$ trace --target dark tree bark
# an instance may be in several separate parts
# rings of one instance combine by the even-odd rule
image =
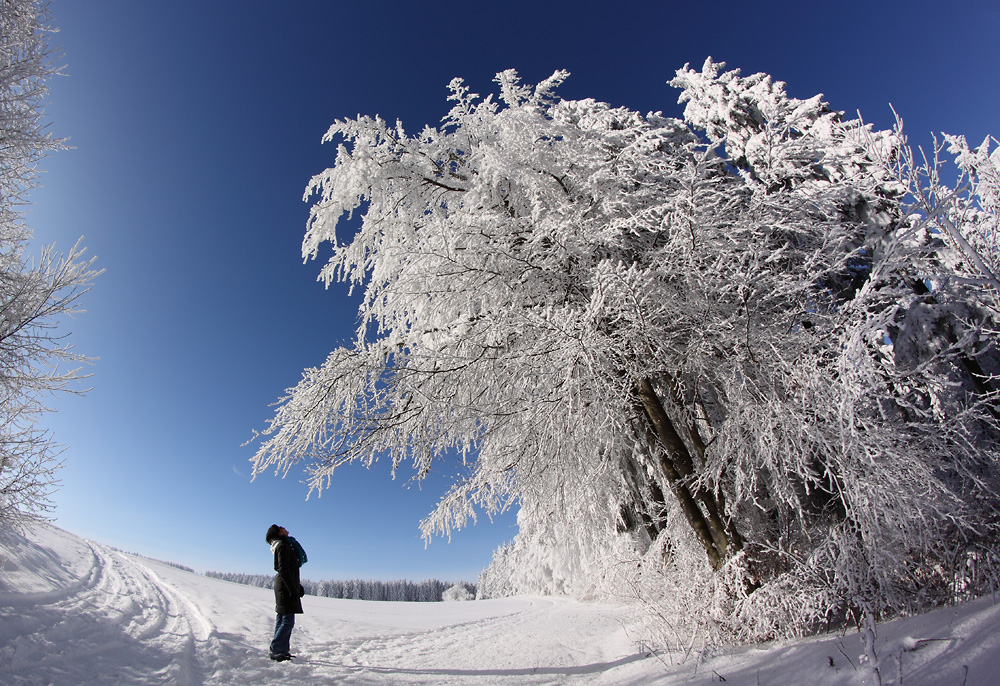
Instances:
[[[657,460],[658,465],[671,491],[676,498],[688,522],[705,551],[713,570],[718,570],[729,556],[742,549],[742,540],[733,527],[727,527],[724,517],[724,508],[720,497],[696,483],[697,475],[694,461],[688,448],[675,427],[650,379],[641,379],[638,384],[637,391],[649,428],[647,439]]]

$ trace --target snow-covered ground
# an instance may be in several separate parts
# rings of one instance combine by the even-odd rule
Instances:
[[[386,603],[305,597],[306,614],[299,617],[291,646],[300,657],[289,663],[273,663],[265,656],[273,621],[272,592],[208,578],[140,557],[124,554],[46,525],[0,547],[0,684],[71,686],[83,684],[423,684],[443,686],[462,684],[701,684],[726,682],[732,686],[873,683],[873,676],[859,664],[860,640],[856,634],[836,635],[718,652],[710,658],[679,663],[668,655],[649,656],[640,648],[623,607],[557,598],[525,598],[451,603]],[[883,684],[899,683],[901,663],[903,685],[991,686],[1000,683],[1000,605],[988,598],[957,608],[951,608],[882,626],[878,646]]]

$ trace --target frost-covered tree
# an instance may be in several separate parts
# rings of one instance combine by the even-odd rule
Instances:
[[[662,602],[729,636],[752,638],[802,630],[833,613],[873,613],[902,608],[918,586],[928,593],[943,583],[935,570],[948,545],[993,540],[995,530],[996,398],[988,372],[996,344],[990,309],[971,301],[990,298],[990,281],[961,276],[961,288],[930,287],[955,341],[915,346],[917,284],[946,278],[952,247],[929,226],[959,207],[950,195],[922,219],[908,203],[919,201],[911,175],[897,165],[905,144],[899,132],[880,132],[831,110],[819,96],[800,102],[764,74],[743,78],[709,59],[701,71],[681,69],[673,82],[686,104],[684,121],[554,95],[564,71],[529,89],[510,71],[498,75],[499,97],[480,98],[455,79],[445,125],[411,134],[376,117],[337,121],[325,140],[341,140],[334,166],[313,179],[305,195],[317,195],[302,250],[314,259],[325,242],[334,248],[319,277],[329,284],[341,279],[364,292],[356,338],[313,369],[282,400],[254,459],[256,473],[304,463],[317,490],[345,463],[390,459],[394,469],[411,462],[418,479],[439,468],[458,476],[457,483],[423,524],[425,535],[446,534],[482,513],[521,506],[521,532],[480,581],[481,593],[539,590],[597,594],[620,582],[626,568],[657,576]],[[974,232],[993,221],[990,208],[973,199],[976,210],[951,221]],[[359,212],[360,229],[342,221]],[[962,358],[981,363],[975,374]]]
[[[682,69],[673,83],[684,88],[685,118],[725,149],[733,167],[763,198],[798,193],[803,210],[816,212],[812,198],[829,198],[825,214],[850,232],[845,270],[813,280],[823,293],[799,315],[802,336],[785,337],[767,367],[783,372],[755,390],[764,402],[734,402],[734,389],[722,388],[728,415],[715,434],[708,465],[717,475],[747,475],[734,482],[732,498],[758,515],[753,539],[763,543],[751,574],[770,580],[737,608],[743,626],[771,617],[756,633],[778,633],[814,611],[817,620],[835,609],[871,616],[921,602],[942,591],[946,581],[930,570],[949,567],[959,548],[984,544],[992,548],[996,539],[996,333],[995,318],[977,303],[995,296],[995,282],[939,219],[955,212],[978,219],[972,234],[991,235],[996,216],[973,190],[946,189],[934,165],[917,167],[901,131],[875,132],[830,110],[818,97],[803,102],[786,97],[783,85],[761,74],[743,78],[708,61],[701,72]],[[743,393],[750,370],[741,368],[735,393]],[[766,612],[782,602],[791,603],[789,614]]]
[[[57,255],[49,245],[35,258],[26,252],[32,235],[22,216],[27,195],[37,182],[37,163],[49,152],[61,147],[61,142],[50,135],[42,121],[41,105],[46,91],[45,81],[56,72],[47,40],[51,32],[46,3],[27,0],[0,0],[0,221],[0,531],[16,528],[47,510],[49,494],[54,485],[59,452],[46,431],[37,425],[46,408],[47,398],[57,392],[74,391],[73,382],[81,378],[78,365],[85,359],[72,350],[56,327],[60,316],[76,311],[78,300],[96,274],[78,244],[65,256]]]

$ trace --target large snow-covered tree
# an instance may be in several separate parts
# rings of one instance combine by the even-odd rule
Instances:
[[[713,600],[699,613],[732,636],[757,637],[801,630],[832,613],[874,613],[903,607],[915,584],[936,588],[933,560],[948,557],[947,546],[993,541],[996,513],[995,341],[990,281],[955,272],[953,234],[984,232],[996,210],[974,199],[963,209],[949,196],[920,215],[914,175],[899,166],[905,144],[900,132],[878,132],[829,108],[819,96],[798,101],[764,74],[746,78],[708,59],[701,71],[681,69],[674,80],[686,105],[684,120],[555,95],[564,71],[528,88],[510,71],[498,74],[499,96],[481,99],[455,79],[444,124],[413,135],[376,117],[337,121],[324,140],[340,140],[335,165],[312,179],[305,196],[317,195],[302,250],[314,259],[326,242],[334,248],[319,277],[328,284],[341,280],[364,292],[356,338],[306,374],[281,402],[254,459],[256,473],[304,463],[317,490],[345,463],[390,459],[395,469],[410,462],[418,479],[439,468],[462,476],[423,524],[425,535],[446,534],[484,512],[521,507],[521,534],[485,578],[485,589],[519,590],[496,570],[534,569],[561,582],[546,590],[592,589],[631,553],[663,575],[663,588],[684,585]],[[978,156],[969,151],[963,169],[980,179]],[[919,325],[944,331],[938,344],[923,339]],[[935,228],[947,220],[957,227],[943,234]]]
[[[12,529],[46,511],[50,493],[56,482],[59,449],[38,422],[54,392],[75,391],[74,382],[80,378],[79,365],[85,360],[71,348],[56,327],[61,316],[76,311],[77,302],[97,273],[78,245],[62,257],[49,245],[36,258],[27,253],[32,232],[25,222],[23,212],[29,191],[37,185],[37,163],[49,152],[63,145],[51,136],[42,120],[42,106],[46,90],[46,80],[56,73],[49,46],[50,28],[47,3],[28,0],[0,0],[0,203],[0,531]]]

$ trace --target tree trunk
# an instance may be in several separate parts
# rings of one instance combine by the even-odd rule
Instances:
[[[628,454],[623,457],[623,472],[632,497],[632,504],[634,508],[634,513],[651,541],[655,541],[662,528],[666,505],[665,497],[658,483],[650,478],[645,466],[635,459],[633,455]]]
[[[643,379],[638,382],[637,392],[650,428],[647,437],[662,473],[697,538],[704,548],[713,570],[718,570],[728,556],[742,548],[742,540],[734,530],[730,533],[725,523],[721,499],[709,490],[693,485],[697,478],[694,461],[687,446],[681,438],[649,379]]]

